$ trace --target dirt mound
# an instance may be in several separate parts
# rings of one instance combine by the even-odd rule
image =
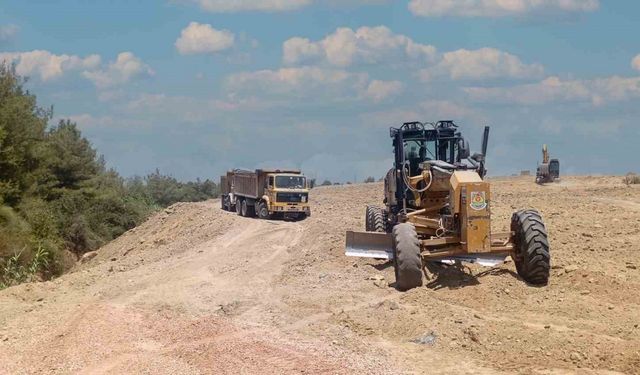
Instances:
[[[381,202],[382,184],[321,187],[312,190],[313,216],[303,222],[263,221],[220,211],[218,201],[175,205],[155,215],[149,221],[102,248],[94,258],[76,267],[74,272],[52,282],[21,285],[0,292],[0,373],[141,373],[441,373],[601,373],[605,372],[640,373],[640,262],[636,259],[640,246],[640,192],[637,186],[624,186],[620,177],[563,177],[562,183],[538,186],[529,178],[492,179],[494,230],[507,230],[512,210],[531,207],[541,211],[547,224],[552,250],[552,274],[549,287],[534,288],[519,280],[511,263],[490,269],[476,267],[444,268],[431,276],[424,287],[401,293],[392,288],[393,270],[387,262],[344,257],[344,230],[364,228],[364,206]]]

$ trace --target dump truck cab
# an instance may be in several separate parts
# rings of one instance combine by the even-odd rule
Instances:
[[[265,191],[262,200],[267,203],[267,208],[271,215],[276,214],[288,214],[292,213],[310,215],[309,197],[309,191],[306,177],[299,173],[267,173],[265,180]]]

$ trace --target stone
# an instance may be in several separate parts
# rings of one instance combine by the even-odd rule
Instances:
[[[434,346],[436,342],[437,338],[436,332],[432,331],[420,337],[411,340],[411,342],[418,344]]]
[[[565,273],[570,273],[575,271],[578,270],[578,266],[576,265],[567,265],[569,266],[565,266],[564,269]]]
[[[82,255],[81,259],[81,263],[84,263],[89,261],[97,256],[97,251],[91,251]]]

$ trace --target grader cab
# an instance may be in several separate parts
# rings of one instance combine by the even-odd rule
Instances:
[[[469,145],[452,121],[440,121],[436,123],[409,122],[390,130],[394,152],[394,165],[386,175],[384,183],[384,208],[371,206],[366,207],[366,232],[348,231],[346,235],[346,255],[393,260],[398,290],[407,290],[422,285],[423,270],[426,262],[454,263],[464,261],[490,266],[503,262],[508,255],[513,258],[519,275],[527,282],[538,285],[547,283],[550,269],[549,247],[546,230],[540,214],[534,210],[517,211],[512,216],[511,231],[503,233],[491,233],[491,194],[489,182],[485,181],[485,158],[488,143],[489,127],[485,127],[481,153],[470,155]]]

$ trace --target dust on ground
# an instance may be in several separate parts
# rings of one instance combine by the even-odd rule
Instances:
[[[97,256],[61,278],[49,282],[26,284],[0,291],[0,373],[160,373],[183,374],[262,373],[423,373],[438,374],[541,373],[640,373],[640,259],[640,187],[623,185],[621,177],[563,177],[562,182],[538,186],[529,177],[492,179],[494,231],[507,230],[512,211],[532,207],[542,212],[550,237],[553,265],[548,287],[530,287],[517,277],[512,262],[493,268],[445,268],[427,280],[426,286],[402,293],[392,288],[393,270],[388,262],[344,257],[344,231],[362,230],[365,205],[381,203],[382,185],[378,183],[315,188],[310,192],[313,216],[299,223],[243,218],[219,209],[219,201],[174,205],[98,251]]]

